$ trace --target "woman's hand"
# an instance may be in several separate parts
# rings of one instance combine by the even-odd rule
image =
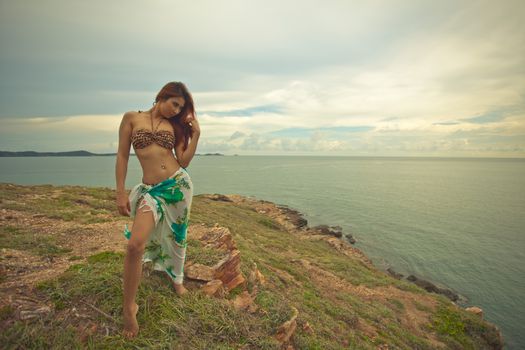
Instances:
[[[128,195],[126,192],[119,192],[121,193],[117,193],[117,197],[116,200],[118,211],[121,215],[126,216],[130,216],[131,209],[130,207],[130,203]]]
[[[195,115],[194,117],[188,116],[186,119],[186,124],[190,127],[192,131],[192,135],[197,134],[201,135],[200,134],[200,132],[201,132],[199,123]]]

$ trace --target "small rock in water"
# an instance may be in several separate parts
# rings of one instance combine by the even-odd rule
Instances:
[[[401,279],[405,276],[404,275],[393,270],[393,269],[389,267],[386,271],[392,276],[397,279]]]
[[[437,287],[437,286],[430,282],[419,278],[413,275],[409,275],[406,280],[408,280],[419,286],[427,291],[445,295],[446,297],[455,302],[459,299],[458,295],[452,291],[448,289],[442,288]]]
[[[319,225],[312,228],[323,234],[330,235],[340,238],[343,236],[340,226],[333,226],[323,225]]]
[[[356,243],[356,241],[351,234],[346,234],[345,237],[349,243],[354,244]]]

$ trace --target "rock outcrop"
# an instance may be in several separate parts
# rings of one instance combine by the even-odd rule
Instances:
[[[197,281],[206,282],[202,287],[205,292],[214,295],[218,293],[221,288],[228,292],[238,286],[245,283],[245,278],[242,273],[240,267],[240,252],[237,248],[229,229],[225,227],[221,227],[217,224],[210,228],[203,225],[195,226],[191,226],[191,230],[189,230],[189,237],[200,241],[204,248],[214,250],[223,256],[215,265],[209,266],[189,260],[186,261],[184,269],[186,278],[192,279]]]

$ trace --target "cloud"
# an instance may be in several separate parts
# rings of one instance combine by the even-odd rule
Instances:
[[[210,140],[203,140],[198,147],[208,150],[213,149],[220,152],[247,154],[248,151],[257,154],[260,152],[279,154],[283,152],[292,152],[296,154],[323,152],[338,150],[345,150],[346,145],[346,141],[328,139],[326,134],[315,130],[308,138],[294,138],[276,137],[266,134],[262,134],[254,132],[249,134],[234,133],[235,137],[231,138],[227,141],[221,140],[215,142]]]
[[[29,128],[31,132],[80,132],[89,133],[102,132],[113,133],[117,131],[122,119],[122,115],[79,115],[75,116],[57,117],[20,118],[12,118],[2,120],[2,133],[22,133]]]
[[[266,105],[264,106],[255,106],[247,108],[241,109],[221,111],[208,111],[204,110],[203,113],[213,116],[234,116],[249,117],[255,115],[259,113],[266,113],[264,112],[273,113],[283,113],[282,108],[276,105]]]
[[[202,131],[198,152],[211,152],[287,154],[291,153],[324,154],[388,153],[452,155],[456,154],[525,155],[525,58],[519,50],[525,46],[525,34],[522,29],[524,2],[520,1],[399,1],[392,3],[369,1],[323,3],[312,1],[310,7],[299,1],[278,2],[271,0],[264,3],[233,1],[174,4],[166,1],[148,3],[137,1],[127,2],[125,17],[122,2],[116,1],[104,5],[105,11],[100,13],[98,0],[73,6],[67,1],[51,0],[44,6],[35,1],[3,3],[0,18],[0,38],[4,49],[0,55],[2,75],[0,102],[0,150],[22,144],[22,140],[36,133],[42,134],[40,148],[54,145],[66,148],[80,146],[95,151],[113,152],[119,123],[125,110],[148,110],[159,88],[169,80],[183,80],[192,91]],[[69,145],[57,135],[65,132],[75,136]],[[128,26],[134,18],[144,25]]]
[[[247,135],[241,132],[237,131],[235,132],[231,135],[229,140],[231,141],[236,139],[241,138],[246,136]]]
[[[512,106],[510,107],[502,107],[495,110],[488,111],[478,116],[473,117],[469,118],[464,118],[460,120],[471,123],[480,124],[492,123],[499,122],[503,120],[509,116],[518,115],[525,115],[525,106]]]

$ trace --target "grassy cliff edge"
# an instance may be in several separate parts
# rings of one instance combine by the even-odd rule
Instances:
[[[241,288],[237,286],[221,297],[211,297],[186,278],[190,293],[182,297],[177,297],[167,278],[160,273],[144,275],[138,293],[140,334],[138,338],[128,342],[121,335],[122,273],[126,242],[122,232],[125,223],[131,223],[130,219],[118,215],[114,204],[115,192],[109,188],[46,185],[26,186],[1,183],[0,188],[0,301],[1,343],[7,348],[96,348],[107,349],[143,347],[157,349],[430,349],[502,349],[503,340],[497,327],[453,303],[444,296],[428,292],[410,282],[396,279],[374,267],[362,252],[340,239],[320,234],[308,228],[296,228],[274,203],[233,195],[194,195],[189,229],[187,260],[203,264],[213,257],[192,236],[192,229],[221,226],[229,231],[240,253],[242,273],[249,281]],[[244,289],[252,294],[256,312],[233,307],[231,301],[237,300]],[[254,275],[254,266],[266,283],[257,285],[248,277]],[[287,333],[283,342],[283,330]]]

